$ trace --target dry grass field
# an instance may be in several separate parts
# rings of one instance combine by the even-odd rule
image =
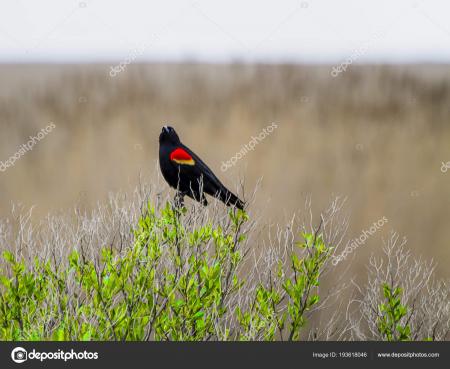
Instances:
[[[450,161],[450,66],[428,65],[406,66],[354,66],[334,79],[330,74],[331,66],[263,65],[144,64],[129,66],[117,76],[111,78],[108,65],[0,65],[0,160],[5,161],[42,128],[53,122],[56,128],[0,176],[0,218],[10,217],[12,204],[22,204],[26,208],[34,206],[33,219],[37,221],[49,213],[69,211],[77,204],[88,210],[106,199],[109,192],[128,191],[141,180],[168,194],[168,187],[157,174],[158,136],[162,125],[169,123],[177,129],[183,141],[203,158],[229,187],[237,189],[240,181],[244,180],[246,195],[250,194],[261,180],[250,214],[259,216],[268,224],[288,222],[295,211],[301,218],[305,200],[310,197],[315,214],[324,209],[336,195],[347,197],[346,210],[350,218],[346,241],[357,237],[379,219],[386,217],[388,222],[379,230],[343,264],[356,274],[364,268],[370,254],[381,252],[382,239],[393,229],[405,236],[413,253],[438,262],[437,275],[448,279],[450,258],[450,172],[441,172],[442,162]],[[221,166],[273,121],[278,127],[225,173],[220,170]]]

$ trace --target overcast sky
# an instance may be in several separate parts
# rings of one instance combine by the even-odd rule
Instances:
[[[198,0],[194,1],[104,0],[0,0],[0,62],[25,62],[29,61],[80,62],[123,60],[143,61],[147,60],[174,61],[186,60],[223,62],[234,61],[286,61],[330,63],[343,60],[355,54],[358,62],[372,61],[379,62],[450,62],[450,0],[279,0],[275,1],[251,0]]]

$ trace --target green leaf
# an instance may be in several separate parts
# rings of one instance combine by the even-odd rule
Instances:
[[[2,253],[3,258],[10,263],[14,264],[15,262],[15,258],[13,254],[10,251],[6,250]]]

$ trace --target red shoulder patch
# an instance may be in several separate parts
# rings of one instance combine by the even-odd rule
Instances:
[[[195,165],[195,162],[192,157],[188,152],[181,148],[177,148],[171,152],[170,155],[170,160],[171,160],[179,164],[194,165]]]
[[[192,160],[192,158],[190,154],[183,149],[181,148],[177,148],[171,152],[170,157],[171,160]]]

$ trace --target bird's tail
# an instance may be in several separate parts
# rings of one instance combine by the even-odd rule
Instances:
[[[244,210],[245,203],[230,191],[224,187],[218,192],[218,193],[217,197],[225,204],[228,206],[234,206],[241,210]]]

